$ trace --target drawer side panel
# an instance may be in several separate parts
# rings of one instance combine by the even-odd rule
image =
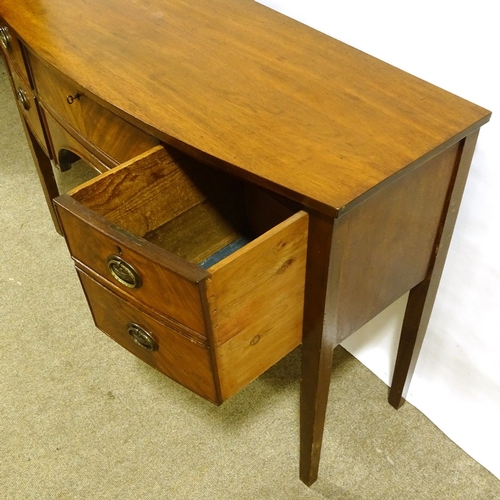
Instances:
[[[227,399],[262,373],[301,343],[302,336],[303,307],[308,228],[308,215],[304,212],[299,212],[219,264],[209,269],[213,276],[207,280],[207,292],[215,346],[222,398]]]

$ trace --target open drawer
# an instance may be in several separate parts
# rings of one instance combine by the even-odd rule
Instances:
[[[234,394],[301,343],[308,225],[308,215],[302,211],[294,212],[273,195],[200,163],[176,151],[159,146],[57,198],[55,204],[68,246],[78,269],[97,326],[120,343],[150,364],[206,398],[218,404]],[[199,382],[185,382],[193,364],[185,354],[176,356],[175,335],[181,336],[183,348],[191,343],[198,359],[204,359],[207,366],[191,375]],[[144,333],[133,332],[123,325],[136,324]],[[199,386],[214,387],[213,391],[197,390]],[[181,381],[173,372],[183,373]],[[200,356],[200,345],[207,352]],[[112,320],[118,313],[122,320]]]

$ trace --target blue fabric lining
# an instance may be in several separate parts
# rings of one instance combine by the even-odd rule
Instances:
[[[212,266],[219,262],[228,256],[244,246],[250,242],[250,238],[242,236],[237,239],[231,243],[227,245],[204,260],[198,264],[201,268],[207,269]]]

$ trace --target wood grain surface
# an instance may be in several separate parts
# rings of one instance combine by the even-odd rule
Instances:
[[[157,0],[124,2],[119,0],[1,0],[0,13],[18,33],[27,45],[107,106],[159,138],[215,164],[329,214],[335,215],[408,166],[425,160],[464,137],[489,119],[489,112],[325,35],[315,31],[250,0],[214,0],[207,2],[192,0]]]

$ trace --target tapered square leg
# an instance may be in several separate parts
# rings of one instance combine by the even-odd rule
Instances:
[[[304,311],[304,335],[302,347],[302,367],[300,417],[300,478],[308,487],[317,480],[331,373],[333,352],[335,345],[332,329],[325,328],[324,319],[328,308],[337,304],[331,299],[328,288],[337,281],[332,275],[339,266],[332,253],[332,240],[334,232],[334,220],[318,214],[310,214],[308,257]]]
[[[49,158],[38,143],[29,129],[25,126],[26,133],[36,169],[53,223],[58,233],[63,234],[59,224],[52,201],[59,195],[58,187],[55,178],[51,162]]]
[[[389,397],[389,403],[397,410],[404,402],[417,361],[427,328],[439,285],[463,193],[479,131],[477,130],[463,140],[461,153],[458,160],[455,173],[450,186],[448,198],[442,217],[442,221],[435,242],[435,250],[431,258],[426,279],[414,287],[410,292],[403,323],[402,330]]]

